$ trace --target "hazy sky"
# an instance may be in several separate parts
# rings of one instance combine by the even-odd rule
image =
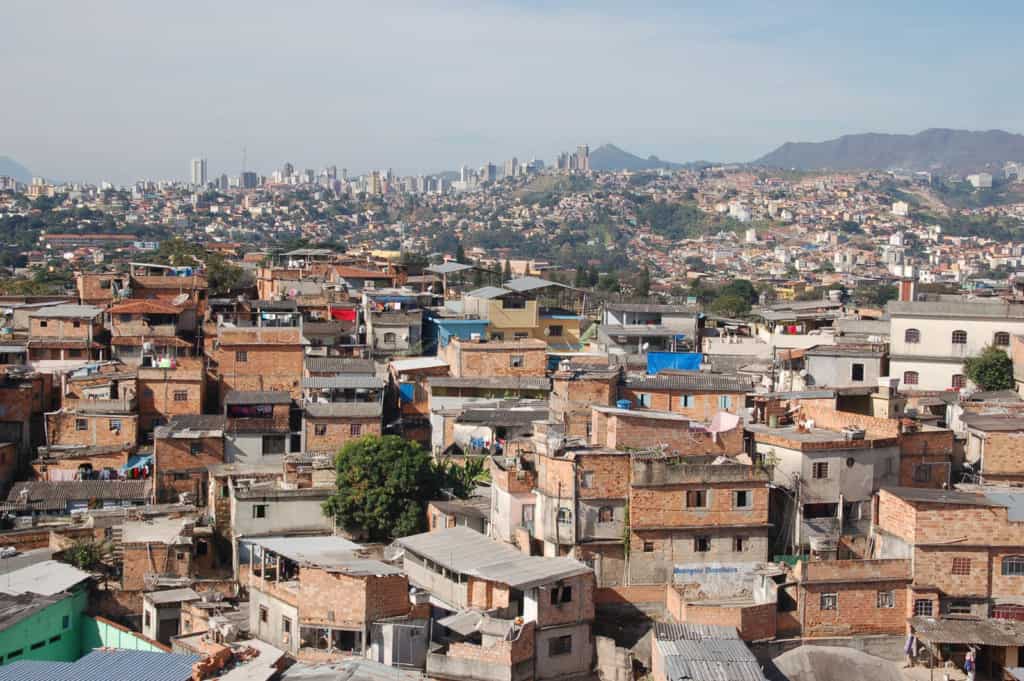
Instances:
[[[390,167],[401,173],[449,169],[512,157],[551,159],[560,150],[612,142],[632,152],[675,160],[751,160],[785,141],[818,140],[863,131],[908,132],[934,127],[1024,130],[1024,91],[1020,87],[1018,50],[1024,9],[1012,2],[860,2],[562,3],[553,1],[452,3],[390,2],[133,1],[4,0],[0,13],[0,150],[43,176],[126,182],[139,178],[187,178],[190,157],[206,155],[211,175],[239,172],[243,146],[248,149],[249,168],[268,173],[288,159],[300,168],[335,164],[355,172]]]

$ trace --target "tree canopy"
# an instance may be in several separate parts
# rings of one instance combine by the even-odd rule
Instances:
[[[971,381],[985,391],[1012,389],[1014,385],[1012,360],[1004,351],[992,346],[987,346],[978,356],[967,359],[964,364],[964,373]]]

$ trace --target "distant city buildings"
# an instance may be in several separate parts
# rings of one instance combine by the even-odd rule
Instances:
[[[196,158],[191,161],[191,172],[190,174],[191,184],[198,187],[205,187],[207,183],[207,158]]]

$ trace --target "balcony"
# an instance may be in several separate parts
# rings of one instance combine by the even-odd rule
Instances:
[[[65,407],[70,411],[86,414],[134,414],[137,410],[137,400],[134,396],[129,398],[107,399],[65,399]]]

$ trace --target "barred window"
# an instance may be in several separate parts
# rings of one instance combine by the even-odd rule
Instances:
[[[838,594],[835,592],[829,592],[820,594],[820,610],[838,610]]]
[[[1002,563],[1002,575],[1007,576],[1024,576],[1024,556],[1008,556],[1003,558]]]
[[[954,575],[965,576],[970,574],[970,566],[971,562],[969,558],[952,558],[951,574]]]
[[[911,344],[915,344],[920,342],[920,331],[915,328],[910,328],[905,331],[905,343]]]
[[[967,343],[967,332],[964,330],[956,330],[952,332],[951,338],[953,344],[958,344],[962,345]]]
[[[891,590],[887,591],[878,591],[876,597],[876,608],[895,608],[895,592]]]

